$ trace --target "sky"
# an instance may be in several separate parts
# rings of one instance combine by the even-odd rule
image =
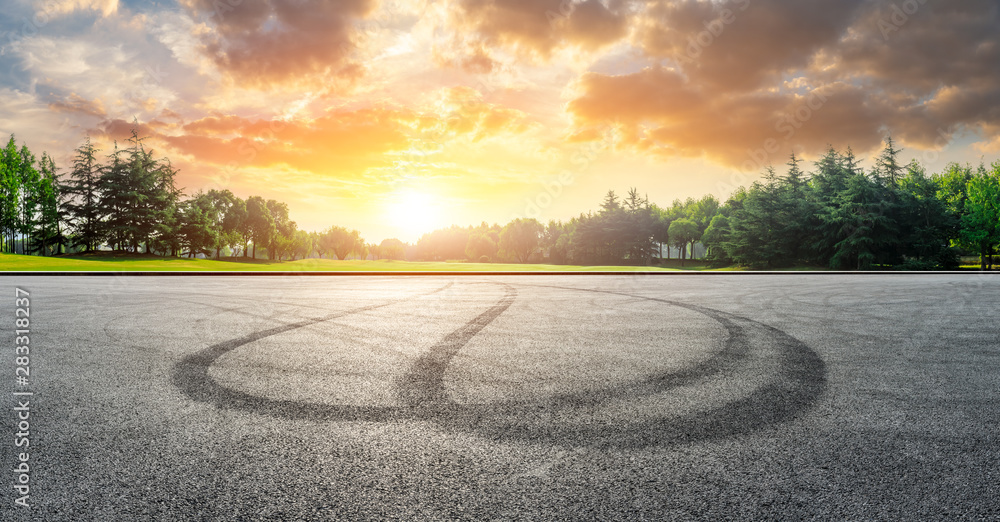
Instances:
[[[171,159],[186,194],[223,187],[244,198],[255,194],[286,202],[300,229],[320,230],[336,224],[359,230],[369,243],[392,237],[410,241],[439,226],[507,222],[516,217],[563,220],[596,208],[609,188],[622,195],[632,187],[663,207],[678,199],[712,194],[724,200],[740,185],[750,185],[769,164],[781,171],[793,151],[810,164],[830,146],[872,160],[888,133],[904,148],[903,160],[918,159],[932,173],[952,162],[976,164],[1000,159],[1000,4],[994,0],[320,0],[4,0],[0,5],[0,135],[13,134],[35,152],[48,151],[64,170],[86,135],[106,154],[137,125],[157,155]]]

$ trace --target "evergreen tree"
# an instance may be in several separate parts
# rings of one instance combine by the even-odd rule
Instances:
[[[883,151],[877,159],[875,168],[873,172],[875,179],[884,186],[896,186],[899,181],[903,176],[905,169],[899,162],[899,155],[903,149],[897,149],[890,134],[885,137],[885,146]]]
[[[89,135],[77,150],[65,189],[67,199],[65,207],[73,232],[71,243],[74,247],[83,247],[86,252],[95,251],[102,241],[103,226],[100,202],[101,198],[101,175],[102,167],[96,157],[98,150],[92,145]]]
[[[745,192],[739,205],[734,207],[729,217],[730,237],[726,247],[727,255],[737,263],[757,268],[773,268],[788,262],[791,254],[787,249],[788,241],[781,233],[780,225],[782,218],[780,211],[782,202],[781,189],[778,177],[772,167],[767,167],[764,182],[756,182]]]
[[[823,217],[824,221],[836,230],[838,240],[834,247],[834,253],[830,260],[830,267],[835,268],[851,268],[861,270],[870,269],[877,259],[879,251],[895,241],[895,229],[892,222],[886,215],[886,202],[880,185],[862,174],[855,174],[848,179],[846,189],[838,194],[834,204]]]

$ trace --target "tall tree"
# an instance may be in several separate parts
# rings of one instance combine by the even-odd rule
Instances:
[[[883,150],[877,159],[874,174],[877,181],[886,186],[895,186],[903,176],[906,168],[900,163],[899,156],[903,149],[897,149],[891,135],[887,135],[885,139],[885,145]]]
[[[40,176],[36,166],[36,156],[23,144],[18,155],[20,159],[17,172],[19,190],[17,220],[17,231],[21,240],[21,253],[27,254],[31,234],[34,230],[39,198],[38,192]]]
[[[886,211],[888,204],[878,183],[862,174],[855,174],[849,178],[845,190],[838,195],[835,205],[822,218],[837,230],[838,241],[834,246],[835,251],[829,262],[832,268],[854,268],[860,270],[868,270],[877,261],[879,253],[897,241],[895,224],[887,215]]]
[[[20,172],[22,162],[20,152],[17,147],[13,133],[9,139],[7,144],[0,152],[0,238],[0,244],[3,251],[16,252],[16,236],[18,231],[20,218],[21,180]]]
[[[767,167],[764,182],[756,182],[746,191],[739,191],[733,196],[739,198],[738,204],[730,199],[731,214],[728,218],[730,227],[730,238],[726,246],[727,253],[736,263],[757,268],[773,268],[786,262],[790,259],[787,237],[782,234],[782,187],[773,167]]]
[[[69,221],[73,230],[72,245],[78,247],[82,246],[87,253],[93,251],[101,244],[103,232],[101,205],[101,173],[102,167],[96,156],[99,150],[94,147],[88,135],[83,144],[76,150],[76,154],[66,187],[67,199],[65,206]]]
[[[65,219],[64,213],[62,209],[61,196],[62,189],[54,161],[47,153],[43,153],[39,166],[40,177],[37,189],[39,214],[33,234],[35,241],[33,248],[42,255],[48,255],[50,246],[55,254],[61,253],[67,242],[62,230],[62,223]]]

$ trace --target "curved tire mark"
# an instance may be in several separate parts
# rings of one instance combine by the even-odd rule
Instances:
[[[417,359],[400,381],[400,396],[409,407],[424,409],[449,403],[443,381],[444,375],[453,357],[480,331],[510,307],[516,297],[516,291],[512,286],[504,284],[505,296],[492,307],[458,329],[449,334]]]
[[[172,383],[191,399],[221,407],[268,414],[274,416],[296,419],[314,419],[371,420],[376,421],[394,418],[399,414],[396,407],[341,405],[327,405],[265,398],[238,391],[218,384],[207,372],[218,358],[239,347],[261,339],[311,325],[350,315],[385,307],[417,297],[431,295],[445,290],[455,284],[450,282],[444,286],[432,291],[375,305],[360,307],[252,333],[242,337],[216,344],[185,357],[175,365],[172,377]]]
[[[468,414],[436,419],[454,428],[474,431],[494,440],[541,442],[566,446],[639,447],[715,439],[746,434],[794,419],[813,405],[826,388],[826,367],[818,354],[801,341],[774,327],[743,317],[702,306],[622,292],[546,285],[527,285],[617,295],[658,302],[695,311],[716,320],[727,330],[728,336],[722,350],[703,362],[678,370],[652,375],[641,381],[554,396],[544,402],[545,408],[593,408],[614,397],[651,395],[696,382],[717,374],[733,374],[739,367],[739,363],[749,356],[750,336],[755,333],[763,336],[778,348],[782,358],[777,376],[768,383],[746,396],[719,407],[678,417],[664,417],[622,426],[609,424],[563,427],[547,424],[524,424],[524,420],[538,417],[541,408],[538,401],[515,401],[471,405]],[[512,418],[515,422],[494,422],[504,417]],[[496,415],[498,409],[504,411],[504,415]]]
[[[192,399],[220,406],[284,418],[378,422],[407,419],[428,420],[448,429],[475,433],[490,439],[563,445],[626,448],[709,440],[750,433],[792,419],[811,407],[826,388],[826,365],[815,352],[799,340],[775,328],[744,317],[697,305],[620,292],[554,286],[550,288],[610,294],[663,303],[701,313],[723,325],[728,335],[722,349],[703,362],[678,370],[655,374],[639,381],[548,397],[544,400],[506,401],[461,405],[448,399],[443,379],[453,357],[479,332],[508,309],[518,294],[513,286],[504,283],[505,295],[492,307],[447,336],[416,360],[399,382],[399,394],[405,406],[328,405],[258,397],[221,386],[209,377],[208,368],[223,354],[254,341],[308,325],[397,303],[404,299],[368,306],[262,331],[211,346],[185,358],[175,366],[174,383]],[[627,424],[597,423],[580,426],[559,426],[541,421],[540,414],[557,410],[594,408],[611,399],[627,395],[648,396],[700,381],[712,376],[734,374],[749,355],[752,336],[760,336],[777,346],[782,358],[776,378],[746,396],[716,408],[677,417],[663,417]]]

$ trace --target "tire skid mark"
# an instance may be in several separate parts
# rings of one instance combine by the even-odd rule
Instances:
[[[705,361],[677,370],[653,375],[638,381],[533,400],[459,404],[448,398],[443,379],[452,360],[470,340],[511,306],[518,294],[511,284],[490,282],[504,287],[505,295],[489,309],[446,336],[416,360],[397,383],[399,396],[405,406],[331,405],[259,397],[218,385],[208,374],[208,368],[225,353],[256,340],[331,319],[381,308],[406,299],[339,312],[328,316],[268,329],[218,344],[184,358],[176,366],[172,381],[190,398],[223,407],[290,419],[382,422],[400,420],[420,420],[432,422],[442,428],[473,433],[491,440],[549,444],[574,447],[633,448],[711,440],[747,434],[793,419],[811,407],[827,388],[825,362],[807,345],[780,330],[747,318],[697,305],[622,292],[547,285],[520,284],[516,285],[608,294],[662,303],[698,312],[720,323],[729,334],[722,348]],[[667,416],[624,424],[597,422],[569,426],[546,422],[556,411],[593,409],[610,400],[624,396],[649,396],[719,375],[737,375],[743,361],[751,355],[750,347],[764,342],[777,347],[782,359],[774,379],[745,396],[716,408],[680,416]],[[429,295],[451,287],[449,285],[419,296]]]
[[[675,303],[660,299],[651,299],[699,312],[719,322],[726,329],[727,337],[722,348],[706,360],[669,372],[651,375],[641,380],[575,392],[548,395],[544,400],[546,405],[563,408],[595,407],[622,395],[652,395],[691,384],[722,373],[734,373],[750,355],[748,339],[743,329],[725,314],[716,310]],[[538,400],[510,400],[476,404],[483,406],[490,405],[531,411],[537,409]]]
[[[554,396],[544,401],[515,401],[468,405],[451,404],[446,408],[440,408],[436,420],[444,426],[476,432],[490,439],[501,441],[540,442],[570,447],[589,446],[603,448],[631,448],[718,439],[751,433],[795,418],[810,408],[826,389],[826,365],[817,353],[802,342],[778,329],[750,319],[697,305],[614,291],[544,285],[522,285],[619,295],[650,300],[699,312],[721,323],[729,335],[723,349],[707,360],[683,369],[654,375],[637,382]],[[750,356],[749,349],[758,335],[778,347],[782,358],[777,375],[769,382],[746,396],[716,408],[678,417],[664,417],[622,425],[605,423],[589,423],[585,425],[561,426],[539,420],[553,409],[593,408],[612,398],[624,395],[650,395],[699,381],[720,373],[735,373],[741,361]],[[515,422],[502,422],[506,416]]]
[[[425,408],[450,402],[447,397],[443,379],[452,359],[476,334],[507,310],[516,298],[517,292],[511,285],[503,284],[505,291],[504,297],[492,307],[456,330],[452,332],[422,355],[412,364],[410,369],[403,377],[400,383],[400,396],[408,406],[416,408]]]
[[[432,291],[379,304],[365,306],[333,313],[323,317],[305,320],[251,333],[245,336],[219,343],[185,357],[175,365],[172,377],[172,383],[191,399],[226,408],[265,413],[275,416],[297,419],[333,418],[345,420],[383,420],[396,417],[398,408],[345,405],[331,405],[304,403],[296,401],[265,398],[234,390],[219,384],[208,374],[209,368],[220,357],[237,348],[255,341],[300,328],[346,316],[389,306],[417,297],[432,295],[450,288],[454,283],[450,282]]]

